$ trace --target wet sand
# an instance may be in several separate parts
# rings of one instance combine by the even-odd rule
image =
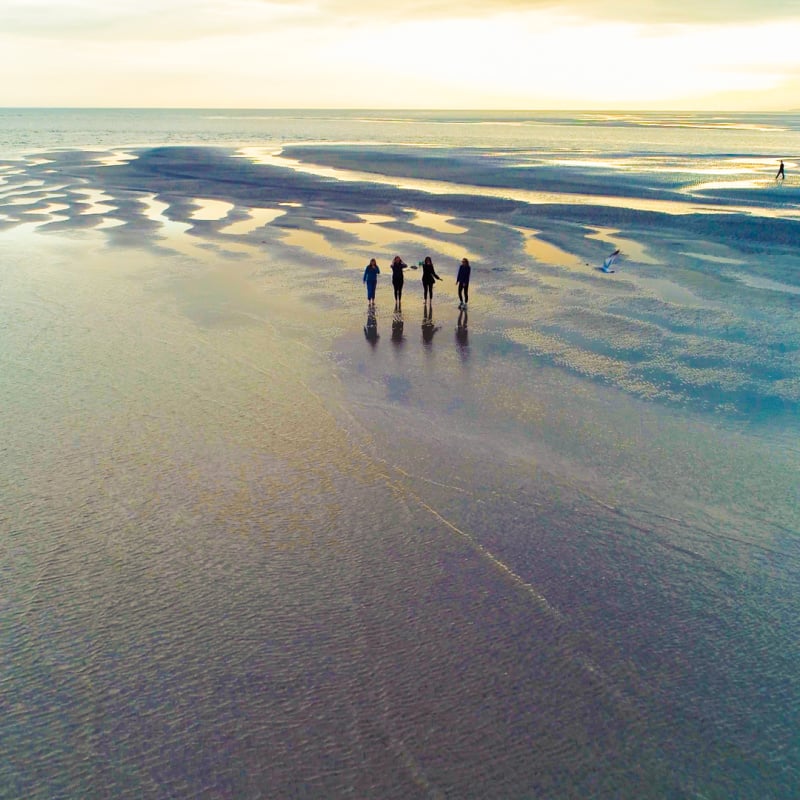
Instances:
[[[758,357],[732,336],[711,380],[670,359],[703,331],[750,326],[707,290],[735,260],[722,243],[683,233],[681,249],[722,259],[704,283],[656,274],[666,240],[641,233],[640,217],[595,209],[581,234],[557,203],[541,215],[507,197],[445,196],[367,184],[342,185],[204,148],[164,148],[112,169],[78,154],[59,154],[3,185],[2,255],[4,502],[11,579],[3,606],[7,632],[3,783],[11,796],[464,797],[764,797],[764,790],[790,792],[799,755],[792,737],[798,711],[795,534],[797,453],[785,431],[735,425],[757,383]],[[402,312],[393,310],[388,263],[396,251],[412,264],[429,252],[445,281],[436,285],[432,314],[423,311],[418,272],[408,270]],[[639,266],[609,283],[587,262],[617,235],[640,248]],[[374,322],[369,319],[360,273],[371,254],[383,267]],[[475,264],[469,313],[456,309],[454,274],[463,253]],[[770,396],[790,408],[796,390],[789,381]],[[790,339],[779,327],[770,332],[774,346]]]

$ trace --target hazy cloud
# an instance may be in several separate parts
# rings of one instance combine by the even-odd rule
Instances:
[[[482,0],[406,0],[401,3],[386,3],[373,0],[167,0],[0,0],[0,32],[5,35],[75,39],[106,37],[122,40],[139,38],[184,40],[203,36],[245,34],[261,28],[299,24],[319,26],[387,21],[419,21],[441,19],[479,19],[511,14],[542,12],[589,22],[623,22],[635,24],[725,24],[743,21],[800,18],[798,0],[676,0],[603,0],[493,0],[490,4]]]
[[[0,0],[0,32],[6,36],[14,34],[35,38],[72,39],[91,40],[101,38],[120,40],[146,39],[179,41],[206,36],[247,34],[259,29],[290,22],[308,22],[315,10],[310,4],[287,1],[265,2],[261,0],[193,0],[116,0],[112,3],[95,0],[65,0],[61,3],[50,0]]]
[[[8,78],[0,88],[0,105],[31,104],[56,105],[341,106],[561,108],[592,107],[725,107],[729,98],[740,105],[781,108],[792,104],[800,61],[800,9],[795,1],[698,0],[668,3],[651,0],[501,0],[410,0],[398,5],[369,0],[75,0],[0,0],[0,69]]]
[[[800,17],[800,7],[796,0],[602,0],[494,0],[490,4],[482,0],[406,0],[402,3],[377,3],[370,0],[321,0],[319,6],[334,13],[355,17],[388,17],[396,19],[441,18],[465,18],[486,17],[506,13],[541,11],[562,15],[574,16],[594,21],[625,22],[643,24],[686,24],[709,23],[721,24],[754,20],[765,20]]]

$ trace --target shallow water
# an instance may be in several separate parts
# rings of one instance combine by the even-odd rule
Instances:
[[[42,242],[4,237],[4,408],[8,592],[4,606],[6,794],[10,796],[259,796],[565,796],[755,796],[764,789],[789,790],[795,756],[786,737],[795,723],[792,595],[798,586],[794,542],[774,518],[754,530],[752,502],[736,511],[736,471],[747,469],[765,504],[779,501],[777,455],[749,437],[736,437],[736,456],[718,452],[734,444],[727,433],[600,392],[588,394],[548,366],[520,375],[519,354],[497,358],[498,337],[473,313],[460,334],[449,307],[434,308],[428,342],[421,312],[404,311],[405,342],[392,342],[379,306],[377,350],[343,329],[333,351],[346,387],[314,350],[330,338],[307,319],[342,326],[343,317],[277,299],[269,280],[250,281],[250,265],[219,272],[208,266],[52,237]],[[681,470],[721,472],[713,485]]]
[[[328,187],[299,176],[234,169],[224,153],[176,150],[114,167],[69,151],[5,177],[0,282],[2,598],[3,669],[1,797],[626,797],[789,797],[798,781],[797,512],[797,333],[795,297],[768,282],[793,286],[791,246],[760,260],[742,243],[608,217],[604,226],[543,216],[533,225],[522,207],[477,207],[384,189]],[[402,311],[393,311],[388,275],[380,279],[376,312],[368,317],[361,282],[365,252],[405,242],[404,260],[415,264],[415,247],[433,254],[440,274],[432,311],[423,312],[418,272],[408,271]],[[659,263],[629,257],[616,276],[600,276],[585,256],[613,242],[612,228]],[[455,308],[456,254],[475,253],[470,313]],[[742,294],[739,263],[762,285]],[[182,170],[186,183],[160,176],[161,165]]]

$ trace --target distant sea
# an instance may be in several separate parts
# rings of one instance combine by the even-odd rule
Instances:
[[[567,154],[583,153],[643,155],[647,154],[713,156],[724,159],[739,155],[758,156],[774,160],[782,156],[795,157],[800,133],[800,113],[610,112],[354,110],[114,109],[74,109],[0,108],[0,146],[6,156],[43,148],[136,147],[163,145],[207,145],[228,146],[296,142],[362,142],[460,147],[512,148],[522,150],[551,150]]]
[[[789,799],[800,787],[800,494],[800,114],[352,110],[0,109],[0,789],[0,798],[582,798]],[[402,308],[394,307],[387,263],[398,252],[413,266],[429,253],[443,278],[424,307],[418,273],[407,269]],[[469,310],[456,308],[455,268],[467,254],[473,265]],[[372,255],[382,267],[376,311],[367,307],[361,277]],[[614,250],[621,251],[613,274],[598,269]]]

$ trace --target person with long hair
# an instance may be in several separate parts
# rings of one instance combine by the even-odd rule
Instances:
[[[403,271],[409,266],[404,263],[400,257],[396,255],[391,263],[392,275],[392,283],[394,292],[395,308],[399,309],[401,302],[404,279]]]
[[[422,264],[422,280],[424,295],[424,303],[428,302],[429,296],[432,304],[433,292],[433,285],[436,280],[443,280],[436,274],[431,257],[427,256]]]
[[[369,305],[374,305],[378,273],[379,274],[380,270],[377,264],[376,259],[372,258],[365,269],[363,277],[363,281],[366,285],[367,291],[367,296]]]

